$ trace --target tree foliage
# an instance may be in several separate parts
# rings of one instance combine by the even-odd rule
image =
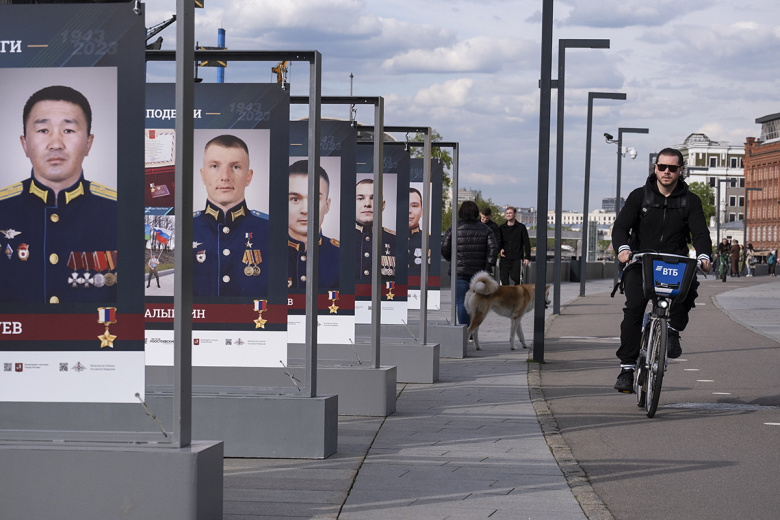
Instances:
[[[446,190],[451,184],[451,179],[450,175],[453,160],[450,151],[446,148],[435,147],[431,146],[431,154],[432,158],[441,160],[444,164],[443,185]],[[410,147],[410,154],[412,158],[424,158],[424,151],[423,147]],[[413,136],[409,137],[409,142],[424,142],[425,136],[423,133],[417,133]],[[442,136],[434,129],[432,129],[431,142],[439,142],[443,141]]]
[[[698,196],[701,200],[706,221],[709,226],[710,219],[714,216],[716,211],[715,205],[715,196],[713,188],[708,184],[700,182],[691,182],[689,186],[690,191]]]

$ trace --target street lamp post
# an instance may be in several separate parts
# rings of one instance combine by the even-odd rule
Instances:
[[[553,314],[560,314],[561,253],[562,239],[562,206],[564,121],[565,48],[575,48],[608,49],[610,45],[610,39],[559,39],[557,93],[557,110],[556,123],[557,129],[556,158],[555,231],[555,247],[553,271]],[[540,245],[537,241],[537,258]]]
[[[716,222],[716,243],[720,245],[720,220],[721,216],[720,213],[721,185],[723,183],[731,182],[730,178],[724,179],[717,179],[717,199]]]
[[[649,129],[645,128],[618,128],[618,138],[616,141],[611,139],[611,136],[606,138],[608,143],[617,143],[617,165],[616,188],[616,194],[615,207],[616,219],[620,209],[621,177],[622,158],[627,153],[622,144],[622,137],[624,133],[634,133],[645,134],[649,133]],[[613,283],[617,283],[619,268],[619,262],[617,258],[617,252],[615,252],[615,268],[613,276]],[[636,153],[634,150],[630,157],[636,158]],[[609,134],[604,135],[608,136]]]
[[[744,203],[745,207],[745,211],[743,219],[743,244],[746,248],[748,243],[746,230],[747,226],[748,210],[748,191],[763,191],[762,188],[749,187],[745,187],[745,199]]]
[[[624,93],[589,92],[588,97],[587,127],[586,134],[586,158],[585,167],[584,190],[582,236],[582,245],[580,259],[580,296],[585,296],[586,269],[588,245],[588,222],[589,200],[590,168],[591,158],[592,122],[593,99],[602,99],[625,100],[628,96]]]

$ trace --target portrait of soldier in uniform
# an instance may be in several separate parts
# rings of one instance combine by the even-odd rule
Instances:
[[[94,139],[92,132],[92,109],[88,100],[82,93],[68,86],[55,85],[42,88],[29,97],[22,111],[23,133],[20,138],[22,149],[32,165],[31,177],[0,190],[0,248],[4,256],[0,270],[0,293],[5,302],[26,303],[112,303],[116,301],[117,277],[117,190],[86,180],[82,167],[84,159],[89,155]]]
[[[267,256],[268,222],[261,213],[249,209],[245,200],[245,192],[253,177],[248,146],[245,141],[233,135],[221,135],[209,140],[204,149],[203,165],[199,173],[207,194],[205,208],[194,213],[192,249],[195,261],[193,265],[193,295],[198,296],[259,297],[267,294],[268,276],[265,261]]]
[[[372,245],[374,238],[373,224],[374,220],[374,214],[373,179],[363,179],[356,184],[356,279],[365,282],[370,282],[372,278]],[[382,278],[394,278],[396,269],[395,258],[395,233],[384,226],[381,232],[381,251],[380,266]],[[385,203],[383,199],[381,209],[385,210]]]
[[[290,165],[289,171],[288,230],[288,288],[306,288],[306,267],[309,256],[306,246],[308,219],[308,160],[299,160]],[[330,191],[330,180],[325,169],[320,165],[317,170],[320,179],[318,236],[319,257],[318,262],[319,289],[337,289],[339,284],[339,260],[340,244],[338,240],[324,236],[322,227],[325,216],[329,213],[331,204]]]
[[[409,275],[420,275],[423,255],[422,252],[422,235],[420,223],[423,212],[422,195],[418,189],[409,187],[409,226],[408,231],[409,235],[408,242],[408,271]],[[430,265],[430,251],[429,249],[428,262]]]

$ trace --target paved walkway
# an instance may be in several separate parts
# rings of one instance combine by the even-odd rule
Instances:
[[[556,431],[532,372],[527,371],[528,350],[508,350],[508,320],[491,314],[480,331],[483,350],[477,353],[469,344],[469,358],[441,360],[439,382],[432,384],[398,384],[397,412],[387,418],[339,417],[339,452],[325,460],[225,459],[225,519],[433,519],[607,519],[612,517],[591,489]],[[716,301],[731,318],[780,341],[780,327],[775,322],[780,306],[780,284],[767,277],[767,284],[722,293]],[[561,291],[562,306],[579,296],[579,283],[562,283]],[[442,294],[443,311],[431,312],[429,322],[444,322],[449,316],[449,294]],[[587,283],[587,295],[610,291],[611,279]],[[533,314],[522,320],[528,342],[533,338]]]

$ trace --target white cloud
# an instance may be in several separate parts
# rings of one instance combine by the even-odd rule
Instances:
[[[496,38],[484,36],[480,36],[461,41],[447,47],[442,46],[431,49],[422,48],[412,49],[392,58],[385,60],[382,65],[383,69],[396,72],[416,72],[420,71],[431,72],[495,72],[504,68],[510,64],[529,61],[531,49],[535,51],[535,46],[530,42],[512,38]]]
[[[687,0],[683,2],[676,0],[655,0],[651,2],[644,0],[568,0],[573,5],[568,16],[562,20],[562,24],[604,28],[624,28],[632,26],[652,27],[664,25],[670,21],[691,12],[701,10],[713,5],[714,0]]]
[[[472,172],[462,174],[459,184],[462,186],[464,185],[481,186],[496,186],[510,184],[515,185],[520,183],[520,179],[515,175],[483,174],[485,173]]]
[[[414,98],[415,104],[430,106],[460,107],[466,104],[469,100],[474,83],[474,80],[469,78],[461,78],[434,85],[419,91]]]

